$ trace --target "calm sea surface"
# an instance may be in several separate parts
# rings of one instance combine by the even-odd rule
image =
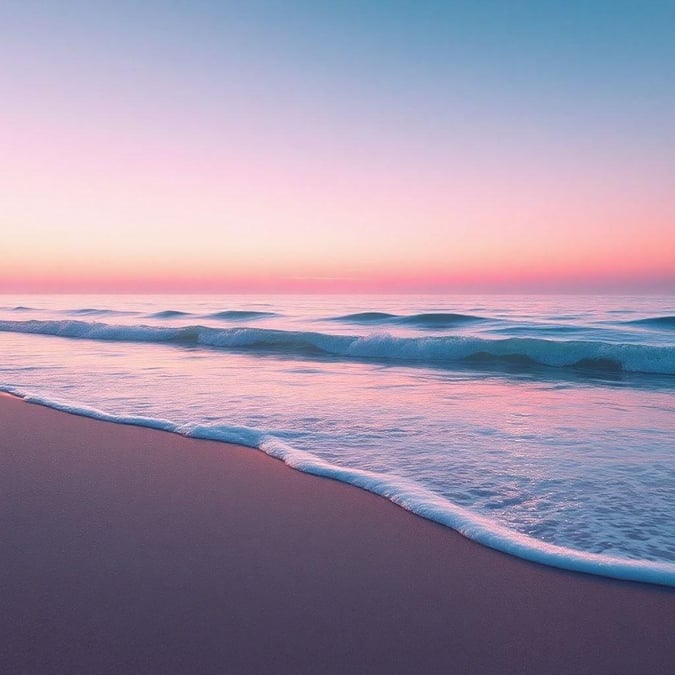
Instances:
[[[4,296],[0,296],[0,387],[55,406],[96,416],[164,428],[193,436],[241,442],[259,448],[300,469],[360,485],[497,549],[557,566],[675,586],[675,298],[647,296],[262,296]]]

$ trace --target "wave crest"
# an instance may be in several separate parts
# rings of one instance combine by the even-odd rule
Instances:
[[[422,313],[411,315],[399,315],[374,311],[372,312],[363,312],[334,317],[330,317],[330,321],[355,324],[366,324],[399,325],[410,326],[423,329],[437,329],[455,327],[462,324],[484,321],[484,317],[466,314],[438,312],[430,313]]]
[[[629,325],[633,325],[664,329],[675,329],[675,316],[660,316],[628,321],[624,323]]]
[[[177,310],[173,310],[169,309],[153,313],[147,316],[150,318],[164,319],[185,317],[193,315],[189,312]]]
[[[251,320],[273,316],[277,316],[277,313],[273,312],[248,310],[225,310],[204,315],[204,318],[209,318],[229,321],[244,320]]]
[[[675,375],[675,347],[584,341],[559,341],[540,338],[522,338],[490,339],[456,336],[402,337],[384,334],[366,336],[332,335],[318,332],[290,331],[256,328],[219,328],[196,325],[173,327],[138,325],[127,326],[74,320],[60,321],[0,321],[0,331],[49,335],[74,338],[128,342],[168,343],[226,349],[282,353],[309,357],[323,354],[342,359],[365,359],[383,362],[411,362],[434,365],[462,362],[466,364],[494,361],[527,365],[534,364],[556,368],[573,368]]]

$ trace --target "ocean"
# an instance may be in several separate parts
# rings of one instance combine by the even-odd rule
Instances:
[[[147,295],[0,295],[0,389],[53,407],[105,419],[160,428],[190,436],[242,443],[279,458],[296,469],[357,485],[498,550],[549,565],[613,577],[675,586],[675,297],[654,296],[266,295]]]

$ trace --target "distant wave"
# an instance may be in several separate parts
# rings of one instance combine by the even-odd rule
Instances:
[[[660,317],[656,317],[627,321],[623,323],[629,325],[634,325],[664,329],[675,329],[675,316],[662,316]]]
[[[178,310],[165,310],[157,312],[148,315],[149,318],[153,318],[164,319],[185,317],[194,315],[192,313]]]
[[[390,322],[398,318],[398,315],[380,312],[361,312],[335,317],[331,317],[327,320],[338,322],[355,323],[361,323],[365,324]]]
[[[358,324],[406,325],[424,329],[437,329],[457,326],[463,324],[484,321],[484,317],[472,315],[453,313],[422,313],[411,315],[401,315],[379,312],[362,312],[336,317],[332,317],[327,320],[338,322]]]
[[[228,309],[221,312],[212,312],[209,314],[204,314],[198,315],[191,312],[183,312],[177,309],[166,309],[162,311],[147,315],[149,319],[178,319],[190,316],[203,319],[217,319],[221,321],[253,321],[256,319],[261,319],[268,316],[276,316],[276,312],[258,312],[251,310]]]
[[[78,308],[80,309],[64,310],[63,313],[68,314],[72,314],[82,316],[117,316],[138,314],[137,312],[116,310],[99,308]]]
[[[130,342],[164,343],[194,346],[199,345],[225,349],[283,353],[309,357],[323,354],[342,359],[366,359],[384,362],[415,362],[435,365],[461,362],[466,364],[507,363],[522,365],[534,364],[558,368],[580,368],[585,370],[634,372],[675,375],[675,347],[632,344],[609,343],[600,341],[568,341],[513,337],[503,339],[451,336],[401,337],[384,334],[365,336],[333,335],[315,332],[277,330],[257,328],[219,328],[194,325],[179,327],[136,325],[126,326],[73,320],[63,321],[31,321],[0,321],[0,331],[50,335],[73,338]]]
[[[554,336],[559,336],[565,334],[571,335],[572,334],[584,333],[588,331],[588,327],[561,325],[557,324],[549,325],[533,323],[529,325],[513,325],[500,328],[494,328],[488,332],[495,334],[525,335],[538,334],[546,334]]]
[[[490,519],[435,494],[421,485],[407,479],[360,469],[335,465],[308,452],[296,448],[265,430],[233,425],[178,424],[166,419],[136,416],[130,417],[115,415],[88,406],[28,395],[13,388],[2,388],[10,393],[23,397],[27,401],[71,413],[106,421],[147,427],[180,434],[189,437],[247,445],[279,459],[296,470],[350,484],[383,497],[411,512],[450,528],[483,545],[523,559],[558,568],[614,578],[675,587],[675,567],[672,563],[625,559],[567,548],[542,541],[510,529]]]
[[[228,310],[215,312],[203,315],[198,315],[190,312],[172,309],[168,309],[145,315],[147,318],[160,319],[165,319],[184,318],[192,316],[198,318],[206,318],[227,321],[253,320],[278,315],[274,312],[266,311],[242,310]],[[79,308],[77,309],[63,310],[59,313],[76,316],[116,316],[141,314],[140,312],[132,311],[126,311],[98,308]],[[15,307],[14,311],[33,311],[33,308],[27,307]]]
[[[82,308],[59,310],[53,310],[58,314],[82,316],[118,316],[139,314],[138,312],[132,311],[127,311],[99,308],[92,308],[87,307]],[[21,312],[41,312],[46,310],[41,308],[37,308],[26,306],[15,306],[17,307],[4,308],[12,311]]]
[[[229,321],[246,320],[253,320],[266,317],[277,316],[277,313],[265,311],[241,310],[225,310],[204,315],[203,318],[209,318]]]
[[[193,313],[177,310],[168,309],[150,314],[148,318],[162,319],[183,318],[191,316],[199,318],[204,318],[228,321],[252,320],[277,315],[273,312],[246,310],[227,310],[215,312],[203,315],[197,315]]]

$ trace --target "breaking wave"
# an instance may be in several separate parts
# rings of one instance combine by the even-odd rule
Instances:
[[[423,364],[440,365],[460,362],[466,364],[504,363],[520,365],[533,364],[555,368],[580,368],[585,370],[616,371],[669,375],[675,375],[675,347],[591,341],[515,337],[500,339],[457,336],[401,337],[385,334],[365,336],[335,335],[316,332],[249,328],[219,328],[196,325],[177,327],[138,325],[127,326],[74,320],[54,321],[6,321],[0,321],[0,331],[49,335],[73,338],[127,342],[164,343],[256,352],[271,352],[310,357],[322,354],[341,359],[365,359],[386,362],[414,362]]]

